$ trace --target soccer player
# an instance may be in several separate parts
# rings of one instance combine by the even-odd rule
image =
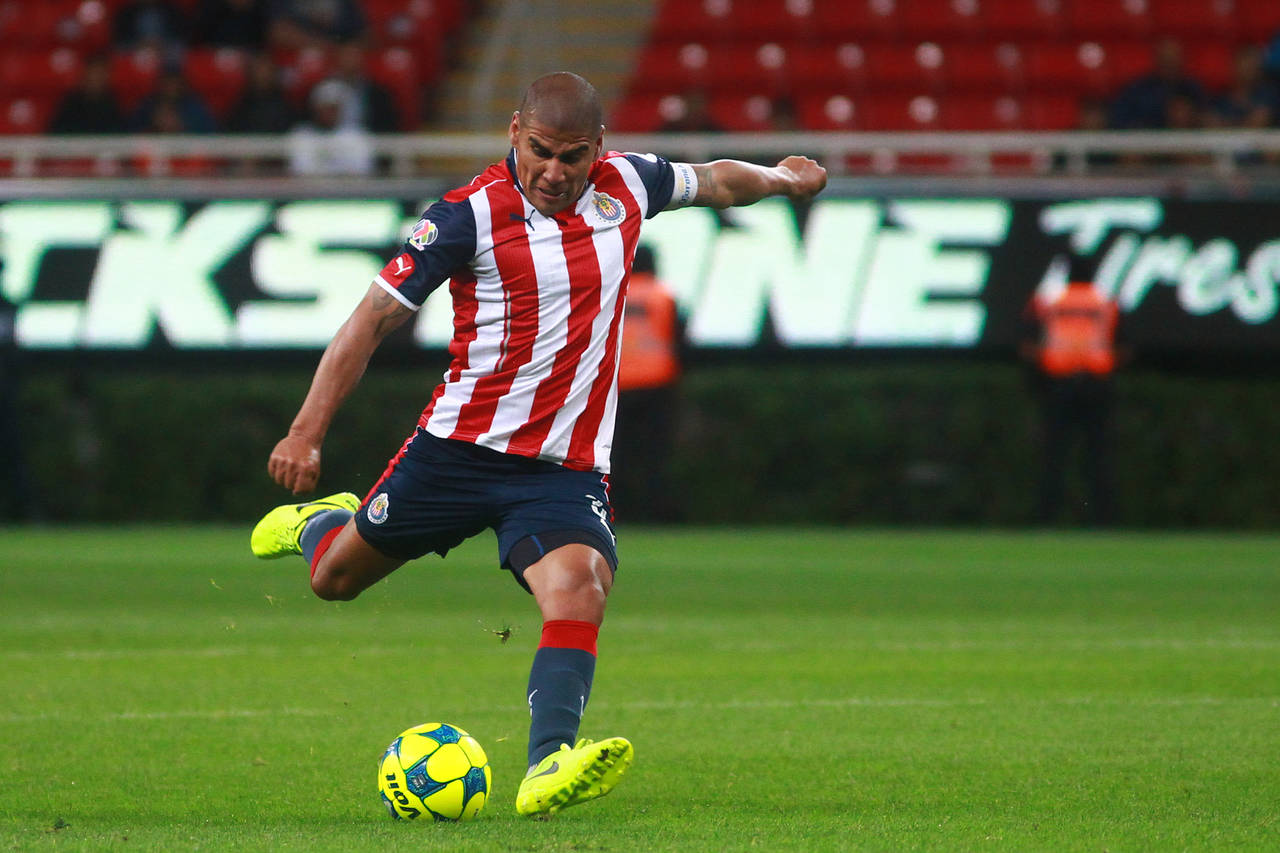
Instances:
[[[522,815],[545,815],[608,793],[632,761],[632,744],[619,736],[596,742],[575,740],[594,676],[598,634],[617,564],[607,477],[616,399],[616,374],[623,301],[643,219],[687,205],[722,207],[751,204],[770,195],[809,200],[826,185],[826,171],[811,159],[791,155],[772,168],[726,159],[700,165],[672,162],[657,156],[605,152],[601,103],[593,87],[578,75],[559,71],[532,82],[509,126],[509,156],[428,208],[400,252],[387,264],[323,354],[301,410],[270,456],[268,471],[275,481],[299,495],[312,491],[320,474],[321,445],[335,413],[362,375],[378,343],[414,314],[433,289],[449,278],[454,311],[451,365],[411,434],[363,501],[350,493],[275,508],[254,527],[250,547],[262,559],[300,553],[311,565],[311,587],[320,598],[349,600],[411,559],[446,551],[489,527],[497,533],[500,564],[535,598],[544,623],[528,681],[529,770],[518,791],[515,808]]]

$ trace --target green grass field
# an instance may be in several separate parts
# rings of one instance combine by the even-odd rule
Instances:
[[[803,530],[623,532],[623,567],[602,638],[600,664],[583,734],[625,734],[636,745],[637,762],[615,794],[543,822],[519,819],[511,805],[524,762],[526,670],[540,630],[533,604],[494,564],[491,538],[413,565],[351,603],[327,604],[309,595],[303,562],[256,563],[247,555],[247,529],[0,530],[0,846],[18,850],[477,850],[556,851],[887,850],[1280,850],[1280,536],[1115,535]],[[432,719],[462,724],[486,746],[495,773],[494,798],[476,823],[433,825],[390,822],[376,796],[375,759],[399,730]]]

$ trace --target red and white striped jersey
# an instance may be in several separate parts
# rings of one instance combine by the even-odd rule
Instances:
[[[400,302],[416,310],[436,286],[449,277],[454,313],[451,365],[420,418],[420,425],[435,436],[472,442],[502,452],[553,461],[574,469],[608,472],[616,405],[616,378],[624,300],[642,221],[662,210],[689,204],[698,188],[692,167],[653,156],[611,152],[594,163],[583,193],[574,207],[548,218],[534,209],[515,176],[514,151],[505,162],[491,166],[467,186],[453,191],[427,209],[403,248],[374,280]]]

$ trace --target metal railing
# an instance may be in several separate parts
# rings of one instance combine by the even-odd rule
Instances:
[[[967,133],[951,132],[867,133],[831,132],[648,134],[606,134],[606,146],[616,150],[653,151],[673,159],[700,162],[726,156],[771,163],[784,153],[802,153],[817,158],[834,174],[880,177],[927,173],[947,177],[1003,176],[1069,179],[1087,177],[1237,180],[1243,179],[1280,182],[1280,130],[1217,130],[1205,131],[1025,132]],[[210,178],[289,177],[290,136],[123,135],[74,137],[0,136],[0,183],[62,177],[110,179],[191,176]],[[502,157],[509,144],[501,132],[371,135],[368,143],[381,164],[376,176],[356,176],[352,180],[452,179],[473,174],[477,168]]]

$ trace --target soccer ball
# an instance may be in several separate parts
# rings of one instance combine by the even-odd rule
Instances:
[[[379,761],[378,784],[381,797],[391,817],[397,819],[415,819],[429,814],[434,820],[465,821],[473,818],[484,808],[491,785],[491,773],[485,753],[479,743],[459,727],[433,722],[409,728],[392,741]]]

